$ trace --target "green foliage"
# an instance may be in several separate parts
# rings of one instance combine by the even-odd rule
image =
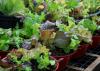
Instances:
[[[75,21],[70,17],[68,17],[68,26],[67,26],[64,24],[59,24],[57,25],[59,29],[59,31],[68,32],[75,26]]]
[[[4,13],[6,15],[15,15],[19,14],[23,15],[24,14],[24,10],[25,8],[24,4],[22,0],[0,0],[0,12]]]
[[[63,49],[65,53],[70,53],[71,50],[75,51],[76,50],[77,50],[79,45],[81,41],[79,39],[76,35],[72,35],[70,45],[69,43],[68,47],[64,48]]]
[[[82,0],[81,6],[82,6],[81,10],[82,8],[82,13],[84,17],[86,17],[90,15],[88,14],[89,12],[92,13],[96,11],[98,8],[99,10],[100,5],[100,1],[98,0],[87,0],[89,1],[85,0]]]
[[[77,50],[78,46],[79,46],[80,42],[79,38],[75,35],[71,38],[71,44],[70,42],[69,48],[73,50]]]
[[[97,30],[100,30],[100,26],[99,27],[98,25]]]
[[[88,19],[84,19],[78,23],[82,25],[86,28],[87,28],[93,33],[97,30],[97,26],[95,22]]]
[[[29,8],[33,13],[34,9],[33,0],[26,0],[29,1],[27,3],[29,4]]]
[[[22,32],[18,29],[14,29],[13,31],[10,29],[0,29],[0,34],[1,32],[0,37],[0,50],[8,50],[9,48],[10,43],[11,45],[15,45],[18,49],[19,48],[21,44],[23,41],[23,40],[20,36],[20,32]]]
[[[77,25],[73,28],[72,28],[70,32],[74,35],[75,35],[80,39],[78,40],[83,41],[87,43],[91,43],[92,41],[92,35],[90,31],[89,32],[88,28],[86,28],[82,25]]]
[[[26,15],[24,22],[25,23],[36,24],[37,23],[41,24],[45,18],[45,14],[43,12],[39,15],[36,13],[34,14],[29,11]]]
[[[41,46],[40,45],[39,50],[36,54],[37,56],[37,53],[40,53],[40,55],[35,57],[37,58],[36,59],[39,65],[38,66],[39,69],[48,69],[48,67],[49,65],[54,66],[55,65],[55,61],[50,59],[49,56],[49,51],[45,46]]]
[[[56,3],[55,1],[51,0],[46,0],[47,8],[46,7],[47,13],[47,14],[51,14],[53,17],[51,18],[55,21],[56,20],[63,20],[63,18],[66,18],[69,13],[69,11],[70,10],[66,9],[66,5],[61,3]]]
[[[67,7],[72,9],[78,6],[79,3],[78,0],[67,0],[66,4],[67,2]]]
[[[0,38],[0,50],[8,50],[9,48],[10,41],[10,37],[6,35],[2,35]]]
[[[40,30],[39,31],[40,25],[41,24],[36,24],[38,23],[34,24],[27,22],[25,22],[24,27],[21,32],[21,35],[24,36],[28,37],[29,38],[33,35],[37,38],[39,38]]]
[[[11,39],[13,44],[18,48],[20,48],[21,45],[23,41],[23,38],[20,37],[21,30],[19,29],[14,29],[13,31],[12,38]]]
[[[43,69],[48,69],[48,65],[54,66],[55,65],[55,61],[50,59],[49,56],[49,50],[44,46],[39,46],[39,47],[29,50],[28,50],[21,48],[15,51],[13,51],[10,53],[9,54],[10,58],[11,56],[10,60],[16,64],[18,65],[22,64],[26,62],[30,62],[30,60],[35,59],[37,61],[38,65],[38,69],[43,70],[41,69],[45,70]],[[26,71],[31,69],[30,68],[30,67],[28,67]],[[20,55],[22,55],[21,59],[19,59]],[[19,55],[19,56],[18,57],[18,55]]]
[[[9,45],[11,42],[9,32],[10,31],[12,30],[10,29],[4,29],[6,30],[0,28],[0,50],[8,50],[9,49]],[[9,31],[5,31],[7,30]]]
[[[85,8],[90,10],[91,11],[95,11],[97,8],[98,10],[98,8],[100,5],[100,1],[98,0],[90,0],[86,1],[88,0],[83,0],[83,4]]]

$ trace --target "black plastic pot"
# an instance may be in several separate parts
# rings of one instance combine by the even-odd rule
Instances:
[[[15,28],[18,23],[18,25],[20,29],[23,25],[24,24],[20,21],[21,19],[22,18],[17,18],[13,16],[7,16],[0,13],[0,28],[8,29],[9,28]]]

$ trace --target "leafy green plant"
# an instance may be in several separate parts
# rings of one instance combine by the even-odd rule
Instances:
[[[88,0],[83,0],[83,5],[84,3],[85,8],[89,9],[91,11],[96,11],[94,10],[98,9],[99,5],[100,5],[100,1],[98,0],[90,0],[86,1]]]
[[[5,29],[5,30],[0,28],[0,50],[8,50],[9,49],[9,45],[11,42],[10,36],[11,36],[9,32],[11,32],[11,29]]]
[[[81,7],[82,5],[81,10],[82,8],[82,15],[85,17],[89,16],[88,12],[89,14],[89,12],[92,13],[94,12],[99,8],[100,2],[99,0],[87,0],[89,1],[85,0],[82,0]]]
[[[89,29],[89,32],[90,30],[93,34],[97,29],[97,27],[96,22],[93,21],[89,19],[84,19],[78,23],[84,26],[84,27]]]
[[[87,43],[91,43],[92,41],[92,33],[87,29],[89,28],[86,28],[82,25],[77,25],[73,28],[72,28],[70,32],[78,37],[80,41],[83,41]]]
[[[26,15],[24,22],[25,23],[36,24],[37,23],[41,24],[43,21],[44,19],[45,21],[45,14],[43,12],[39,15],[36,13],[34,14],[29,11]]]
[[[8,50],[9,48],[10,41],[10,37],[6,35],[2,35],[0,38],[0,50]]]
[[[49,58],[49,50],[44,46],[40,46],[39,49],[38,53],[41,53],[39,54],[43,53],[41,54],[43,55],[36,56],[36,59],[39,65],[38,66],[39,69],[48,69],[49,64],[50,65],[52,65],[50,66],[55,65],[55,61]],[[37,55],[37,53],[35,54]]]
[[[0,12],[4,13],[6,15],[15,15],[19,14],[23,15],[24,14],[24,10],[25,8],[24,4],[22,0],[0,0]]]
[[[76,0],[66,0],[67,6],[67,7],[72,9],[78,6],[79,2]]]
[[[77,50],[79,45],[81,41],[79,39],[76,35],[72,35],[70,44],[65,48],[63,48],[63,49],[65,53],[70,53],[70,51],[72,51],[73,49],[73,51]]]
[[[23,41],[23,38],[20,37],[21,30],[19,29],[14,29],[13,31],[12,38],[11,39],[13,44],[18,48],[20,48]]]
[[[28,20],[25,20],[24,28],[22,29],[21,36],[23,36],[29,38],[33,35],[37,38],[39,38],[39,32],[40,34],[39,27],[40,29],[40,24],[34,23],[36,24],[32,24],[32,19],[31,21],[27,19]]]
[[[66,5],[61,3],[58,3],[52,0],[46,0],[46,4],[47,6],[46,11],[47,9],[47,14],[49,14],[54,17],[51,17],[53,21],[59,20],[63,20],[63,18],[67,18],[65,17],[69,14],[69,10],[67,8],[66,10]]]
[[[33,0],[23,0],[26,7],[32,12],[34,11],[34,9]]]
[[[68,25],[62,24],[58,24],[57,26],[59,29],[59,31],[67,32],[71,32],[70,31],[75,25],[75,21],[72,19],[74,18],[68,17]]]
[[[7,55],[11,58],[9,59],[16,64],[17,64],[17,66],[21,64],[23,64],[27,62],[31,62],[32,59],[35,59],[36,61],[37,64],[38,62],[38,67],[36,67],[40,70],[48,69],[48,65],[52,64],[50,65],[53,66],[55,65],[55,61],[49,58],[49,50],[44,46],[39,46],[39,47],[29,50],[23,49],[23,48],[13,51]],[[24,71],[30,70],[31,71],[31,66],[25,65],[28,66],[27,70]],[[22,56],[21,58],[19,57]],[[22,69],[23,71],[23,66]],[[19,60],[19,58],[20,58],[20,59]],[[26,69],[26,68],[25,67],[25,69]]]

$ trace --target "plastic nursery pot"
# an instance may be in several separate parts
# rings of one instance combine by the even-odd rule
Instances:
[[[24,25],[22,24],[24,23],[20,22],[21,18],[17,18],[13,16],[7,16],[0,14],[0,27],[6,29],[10,28],[14,28],[18,25],[20,28]]]
[[[0,59],[4,58],[9,52],[7,51],[0,51]]]
[[[89,45],[88,49],[93,48],[94,48],[98,45],[100,44],[100,36],[93,36],[92,39],[93,43],[92,41],[92,45]]]
[[[53,57],[57,60],[61,60],[59,62],[59,68],[55,71],[62,71],[66,66],[69,62],[70,60],[70,55],[66,55],[64,56],[51,56]]]
[[[84,45],[80,45],[78,49],[73,53],[70,55],[70,60],[76,59],[81,57],[86,53],[87,49],[87,46],[88,48],[89,44],[82,44]]]

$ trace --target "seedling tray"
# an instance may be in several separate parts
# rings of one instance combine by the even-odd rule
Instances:
[[[99,45],[94,48],[89,49],[88,52],[89,53],[100,55],[100,45]]]
[[[86,55],[80,58],[76,59],[76,60],[73,60],[68,65],[66,65],[66,68],[64,69],[64,71],[94,71],[97,70],[99,64],[99,67],[100,67],[100,45],[98,45],[97,47],[94,48],[91,48],[90,50],[87,51],[87,53],[85,54]],[[100,69],[100,68],[99,69]]]
[[[88,67],[97,57],[89,56],[90,55],[86,55],[84,56],[78,60],[79,59],[71,61],[69,64],[69,65],[77,67],[84,68],[84,69]]]

